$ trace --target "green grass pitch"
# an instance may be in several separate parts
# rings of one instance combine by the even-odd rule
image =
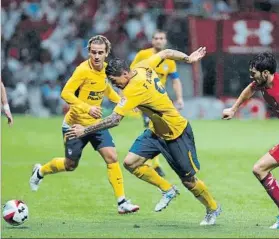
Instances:
[[[138,179],[123,168],[126,196],[141,207],[137,214],[123,215],[117,215],[116,204],[112,189],[107,180],[106,167],[101,157],[88,145],[85,149],[78,169],[72,172],[46,176],[38,192],[31,192],[28,183],[33,164],[38,162],[44,163],[55,157],[64,155],[61,132],[62,118],[41,119],[28,117],[15,117],[15,125],[10,129],[6,124],[6,119],[2,117],[2,205],[9,199],[20,199],[25,201],[29,208],[30,218],[28,222],[18,227],[9,226],[2,218],[2,237],[7,238],[62,238],[127,237],[143,237],[147,238],[158,237],[178,238],[193,237],[220,237],[224,238],[249,237],[265,238],[278,237],[279,232],[267,229],[275,220],[278,210],[259,183],[252,174],[253,163],[279,141],[279,120],[259,121],[195,121],[191,122],[194,131],[201,169],[197,176],[204,181],[223,208],[223,212],[218,219],[217,225],[210,227],[200,227],[199,223],[205,215],[205,211],[202,205],[183,187],[178,178],[161,156],[161,162],[167,174],[167,178],[179,187],[181,195],[172,202],[167,209],[159,213],[154,213],[154,207],[161,195],[158,189]],[[111,130],[117,147],[120,163],[124,157],[134,140],[142,131],[142,121],[138,119],[124,119],[120,126]],[[278,171],[274,169],[274,175],[278,177]]]

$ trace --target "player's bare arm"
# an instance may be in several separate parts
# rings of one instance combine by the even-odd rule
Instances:
[[[245,101],[249,99],[254,95],[255,91],[252,87],[252,86],[250,83],[242,92],[234,104],[231,108],[227,108],[223,110],[223,115],[222,119],[224,119],[228,120],[234,117],[235,114],[239,108]]]
[[[168,59],[172,60],[183,61],[187,63],[192,63],[196,62],[200,60],[205,56],[206,52],[206,47],[201,47],[189,55],[186,54],[182,52],[176,50],[168,49],[162,51],[158,53],[157,54],[163,59]]]
[[[123,118],[123,116],[113,112],[111,115],[103,119],[103,120],[96,124],[86,127],[82,126],[77,124],[72,126],[70,130],[66,133],[66,137],[69,139],[72,139],[82,137],[88,134],[96,132],[100,130],[112,128],[119,125],[120,122]]]
[[[175,104],[178,110],[182,110],[184,107],[183,94],[182,90],[182,86],[181,82],[179,78],[177,78],[172,80],[172,85],[176,96],[176,100]]]
[[[8,120],[8,123],[11,127],[13,124],[13,117],[11,113],[8,101],[6,91],[3,83],[1,80],[1,103],[5,114]]]

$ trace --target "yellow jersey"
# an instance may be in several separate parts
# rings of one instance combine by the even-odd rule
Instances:
[[[150,118],[150,129],[158,136],[166,140],[172,140],[178,138],[183,132],[187,125],[187,121],[178,111],[174,106],[158,76],[154,69],[158,68],[163,61],[161,57],[157,55],[154,55],[146,60],[142,61],[133,67],[135,75],[130,80],[126,87],[122,92],[123,96],[121,100],[113,111],[123,116],[131,110],[137,107]]]
[[[104,96],[107,96],[113,103],[119,103],[120,97],[114,90],[110,84],[109,85],[106,78],[105,69],[108,63],[104,63],[103,69],[100,71],[95,70],[92,65],[89,59],[80,64],[76,69],[70,79],[68,80],[61,93],[61,97],[70,105],[70,109],[65,116],[65,121],[68,125],[79,124],[86,126],[97,123],[101,119],[96,119],[89,115],[90,108],[93,106],[101,106]]]
[[[165,85],[168,77],[169,76],[173,79],[179,78],[179,76],[177,72],[176,65],[175,61],[167,59],[165,59],[159,66],[154,69],[157,74],[163,85]],[[155,48],[147,48],[149,49],[145,49],[138,52],[130,66],[131,70],[132,69],[136,66],[136,64],[143,60],[145,60],[149,58],[156,53],[154,49]]]

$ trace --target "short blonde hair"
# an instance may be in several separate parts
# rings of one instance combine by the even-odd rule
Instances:
[[[106,52],[109,54],[111,51],[111,44],[109,40],[104,36],[100,35],[96,35],[96,36],[91,37],[88,42],[87,47],[88,51],[90,51],[90,49],[91,43],[98,44],[105,44],[106,48]]]

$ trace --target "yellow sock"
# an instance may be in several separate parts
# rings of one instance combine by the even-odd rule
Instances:
[[[43,176],[49,174],[53,174],[59,172],[65,171],[65,158],[55,158],[41,167],[40,172],[42,175]]]
[[[145,165],[140,166],[133,171],[132,173],[137,177],[149,183],[158,187],[162,190],[164,191],[168,191],[172,186],[170,183],[160,176],[158,174],[153,168],[148,165],[144,164]]]
[[[154,157],[152,161],[153,161],[153,168],[156,168],[160,166],[159,157],[160,156],[155,156],[157,157]]]
[[[107,169],[108,177],[109,181],[113,188],[115,195],[118,199],[124,197],[125,197],[124,189],[123,178],[122,172],[118,161],[115,163],[107,164]]]
[[[212,210],[216,210],[217,208],[218,207],[216,202],[208,190],[208,189],[204,183],[204,182],[198,179],[196,182],[196,183],[195,187],[190,190],[193,194],[207,209]]]

